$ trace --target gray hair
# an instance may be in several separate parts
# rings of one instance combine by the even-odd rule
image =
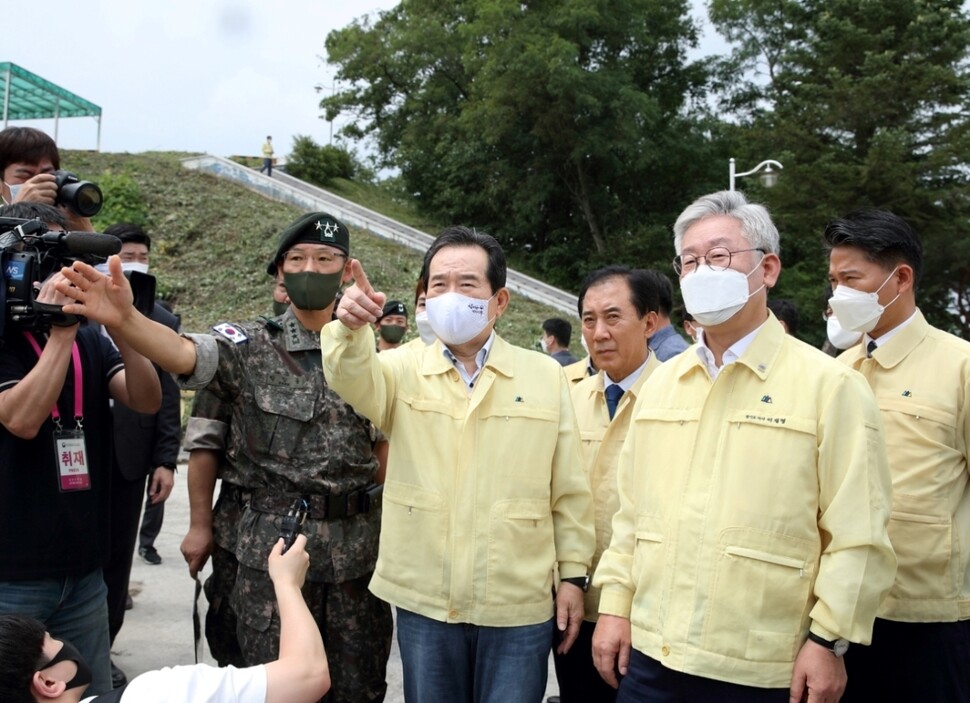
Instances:
[[[680,255],[684,234],[689,228],[698,222],[709,217],[721,215],[732,217],[740,222],[742,234],[752,248],[759,248],[776,255],[780,253],[779,234],[766,208],[762,205],[748,202],[742,193],[735,191],[720,191],[699,198],[689,205],[678,218],[674,226],[674,241],[676,253]]]

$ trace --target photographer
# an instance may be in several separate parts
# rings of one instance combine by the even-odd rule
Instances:
[[[43,626],[30,618],[0,615],[0,699],[10,703],[46,701],[50,703],[97,703],[101,701],[140,702],[171,701],[181,703],[188,701],[264,703],[310,703],[326,693],[330,685],[329,666],[320,633],[300,592],[310,563],[305,549],[306,537],[301,535],[284,555],[282,539],[277,542],[268,558],[268,568],[282,625],[277,657],[269,663],[248,668],[215,668],[202,664],[172,667],[144,673],[125,687],[105,696],[83,697],[89,694],[86,660],[73,651],[71,646],[44,632]]]
[[[0,194],[4,204],[23,203],[36,203],[59,207],[62,214],[66,219],[65,229],[72,231],[93,232],[94,228],[89,218],[98,211],[89,212],[87,216],[63,205],[58,180],[61,166],[58,147],[50,136],[39,130],[27,127],[8,127],[0,132]],[[98,210],[100,207],[100,191],[98,191]]]
[[[108,511],[112,449],[109,397],[141,412],[157,412],[161,397],[158,377],[152,365],[121,340],[115,340],[117,351],[95,325],[82,325],[69,318],[53,326],[16,324],[4,309],[5,320],[0,351],[0,530],[0,612],[27,614],[41,620],[52,634],[72,640],[93,671],[92,692],[102,693],[110,690],[106,592],[101,570],[109,537]],[[22,203],[0,208],[0,216],[40,220],[52,231],[64,230],[67,221],[59,211],[48,205]],[[54,288],[64,278],[56,272],[41,284],[35,301],[58,306],[69,301]]]

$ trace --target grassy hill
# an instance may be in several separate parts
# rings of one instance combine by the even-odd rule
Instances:
[[[159,152],[135,154],[115,154],[67,151],[62,154],[62,166],[102,186],[105,192],[106,210],[93,221],[100,231],[116,221],[110,213],[120,203],[125,211],[142,213],[153,239],[152,272],[157,278],[159,295],[171,302],[182,318],[185,331],[203,331],[220,321],[248,319],[271,311],[271,280],[264,269],[276,250],[279,232],[303,212],[296,207],[272,201],[231,182],[181,167],[180,158],[190,154]],[[421,254],[351,227],[351,255],[361,260],[373,285],[391,298],[403,300],[413,309],[414,287],[421,263]],[[508,341],[531,348],[539,336],[541,320],[561,314],[552,309],[513,295],[510,308],[497,327]],[[375,205],[375,189],[343,182],[338,189],[341,195],[416,225],[419,219],[403,204],[395,201],[393,209]],[[578,342],[578,320],[574,319],[574,351],[582,352]],[[435,231],[425,224],[421,229]]]

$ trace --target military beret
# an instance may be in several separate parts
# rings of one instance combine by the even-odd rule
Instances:
[[[346,226],[330,214],[319,212],[311,212],[303,215],[288,226],[280,235],[278,247],[274,258],[267,267],[267,272],[271,275],[276,275],[277,265],[282,259],[285,253],[297,243],[312,243],[329,245],[340,250],[345,254],[349,255],[349,232]]]
[[[384,305],[381,316],[382,318],[391,315],[402,315],[406,317],[408,316],[407,309],[403,302],[395,300],[390,300]]]

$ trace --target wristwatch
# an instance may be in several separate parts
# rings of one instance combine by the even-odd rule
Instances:
[[[846,653],[849,648],[850,643],[847,639],[826,640],[809,630],[808,639],[821,646],[829,650],[836,657],[841,657]]]
[[[560,581],[564,583],[569,583],[580,588],[584,592],[588,591],[590,583],[590,578],[588,574],[580,577],[575,577],[561,578]]]

